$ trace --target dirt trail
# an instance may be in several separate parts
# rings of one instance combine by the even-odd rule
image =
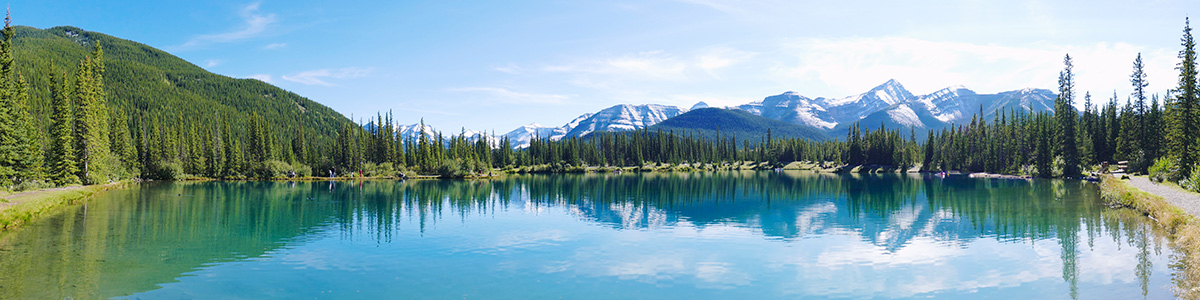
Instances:
[[[1200,216],[1200,194],[1185,191],[1175,187],[1155,183],[1144,177],[1131,177],[1128,184],[1146,192],[1163,197],[1167,202],[1182,209],[1189,214],[1193,216]]]
[[[72,186],[26,191],[7,195],[0,196],[4,200],[0,202],[0,211],[10,206],[13,206],[23,202],[28,199],[34,198],[32,196],[39,194],[50,192],[72,190],[86,188],[92,186],[82,186],[78,185]]]

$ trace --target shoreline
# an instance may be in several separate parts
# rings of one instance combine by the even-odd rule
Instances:
[[[1100,180],[1101,198],[1113,207],[1132,209],[1141,213],[1155,220],[1157,225],[1166,230],[1175,248],[1184,255],[1178,270],[1182,278],[1178,280],[1180,284],[1176,292],[1178,297],[1190,299],[1200,298],[1200,219],[1168,201],[1164,196],[1143,190],[1124,179],[1107,176],[1102,176]]]
[[[86,200],[97,193],[125,187],[135,182],[129,181],[122,181],[107,184],[84,186],[79,185],[21,192],[2,196],[3,202],[0,202],[0,232],[7,231],[17,228],[44,215],[67,205],[81,202]]]

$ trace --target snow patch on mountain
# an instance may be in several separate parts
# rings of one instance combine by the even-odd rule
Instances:
[[[811,99],[791,91],[778,95],[766,97],[763,101],[758,101],[735,107],[753,114],[769,118],[797,124],[803,124],[826,129],[832,128],[838,124],[818,102],[818,100]]]
[[[569,131],[566,137],[580,137],[596,131],[625,131],[641,129],[658,123],[669,118],[682,114],[685,110],[675,106],[653,104],[639,105],[631,105],[621,104],[604,109],[581,121]]]
[[[963,94],[967,94],[974,95],[974,93],[962,86],[952,86],[934,92],[930,94],[921,96],[915,100],[926,108],[936,118],[942,122],[949,122],[961,118],[963,114],[964,105],[961,98]]]
[[[887,112],[891,119],[902,125],[913,127],[924,127],[923,123],[912,108],[905,104],[900,104],[889,110]]]

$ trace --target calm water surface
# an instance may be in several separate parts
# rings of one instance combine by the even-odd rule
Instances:
[[[839,298],[1172,299],[1174,251],[1146,217],[1101,205],[1095,184],[1047,180],[1021,181],[893,175],[865,176],[783,172],[722,172],[633,174],[533,175],[481,181],[251,182],[153,183],[113,192],[0,237],[0,299],[120,298],[139,299],[389,299],[706,299]]]

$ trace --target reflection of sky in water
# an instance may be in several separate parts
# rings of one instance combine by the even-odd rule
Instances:
[[[995,220],[966,220],[949,209],[930,204],[919,194],[893,210],[865,213],[848,209],[845,198],[819,195],[810,198],[751,207],[731,207],[728,214],[712,214],[733,203],[686,205],[664,208],[643,202],[608,202],[546,203],[518,197],[502,204],[494,195],[481,210],[443,210],[434,221],[413,212],[429,208],[407,206],[394,213],[394,228],[373,228],[371,217],[357,217],[349,227],[329,223],[312,234],[255,258],[206,266],[156,290],[135,294],[129,298],[336,298],[513,299],[546,298],[688,299],[695,298],[744,299],[792,298],[995,298],[1070,299],[1070,281],[1075,281],[1080,299],[1142,299],[1137,272],[1139,249],[1131,236],[1116,236],[1083,222],[1071,232],[1077,245],[1074,276],[1065,276],[1062,239],[1033,235],[997,238]],[[1157,249],[1151,236],[1148,258],[1153,266],[1149,284],[1149,298],[1170,298],[1169,249]],[[380,240],[378,230],[388,230],[388,239]]]

